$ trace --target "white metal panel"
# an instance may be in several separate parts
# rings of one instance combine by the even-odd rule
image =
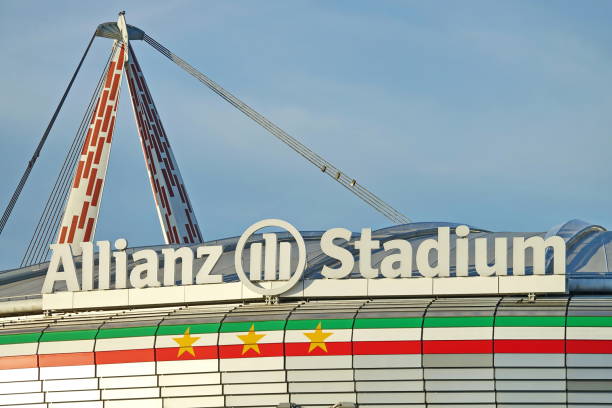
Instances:
[[[384,381],[360,381],[356,382],[356,391],[361,392],[416,392],[423,391],[423,381],[392,381],[386,380]]]
[[[129,306],[149,305],[153,303],[157,305],[168,304],[181,304],[185,302],[185,289],[187,286],[178,285],[180,286],[175,286],[152,288],[132,289],[128,289]]]
[[[204,299],[210,301],[236,299],[241,299],[242,287],[243,286],[241,282],[229,282],[227,283],[194,285],[185,286],[185,302],[200,302]]]
[[[40,367],[40,378],[46,380],[59,379],[82,378],[88,378],[95,377],[95,365],[80,365],[78,366],[68,366],[46,367]]]
[[[38,392],[40,393],[32,393],[14,394],[0,395],[0,405],[19,404],[26,404],[39,403],[44,402],[44,393]]]
[[[79,391],[75,390],[68,391],[46,392],[46,402],[64,402],[87,401],[96,401],[100,400],[100,390],[83,390]]]
[[[161,361],[157,362],[157,373],[160,374],[188,373],[209,372],[213,372],[218,371],[218,359],[201,359],[198,360]]]
[[[18,382],[0,383],[0,394],[26,393],[37,392],[42,391],[42,386],[41,381],[24,381],[22,382]]]
[[[355,384],[351,381],[337,382],[324,380],[328,380],[324,377],[324,373],[321,373],[322,375],[319,382],[307,382],[289,383],[289,392],[294,393],[318,393],[323,391],[322,385],[322,381],[326,381],[324,390],[327,391],[331,390],[334,392],[352,392],[355,388]]]
[[[320,381],[323,376],[328,381],[353,381],[353,370],[349,369],[332,369],[323,371],[317,370],[292,370],[287,372],[287,380],[291,382],[297,382]]]
[[[433,295],[454,295],[470,293],[471,294],[498,294],[498,278],[494,276],[492,277],[485,277],[479,276],[477,277],[459,277],[437,278],[433,280]]]
[[[316,369],[323,369],[344,368],[352,366],[352,356],[294,356],[290,357],[287,357],[286,365],[288,370],[305,369],[312,369],[316,367]]]
[[[269,406],[274,406],[282,402],[289,402],[289,395],[277,394],[275,395],[258,395],[256,399],[250,396],[226,396],[226,406],[239,407],[246,407]]]
[[[99,387],[102,389],[131,388],[136,388],[153,387],[157,386],[157,376],[153,375],[149,375],[147,376],[140,376],[118,377],[104,377],[99,379]]]
[[[157,387],[148,387],[146,388],[136,388],[114,389],[102,390],[102,399],[107,400],[120,400],[125,399],[148,398],[154,398],[160,396],[160,389]]]
[[[153,398],[151,399],[136,399],[124,400],[104,401],[104,408],[128,408],[143,407],[150,408],[163,408],[163,403],[161,398]]]
[[[273,382],[281,382],[285,381],[286,377],[285,371],[252,371],[248,372],[222,372],[222,382],[225,384],[240,384],[252,382],[262,383]]]
[[[210,396],[208,397],[195,397],[173,398],[164,398],[163,403],[164,408],[191,408],[200,407],[204,408],[209,407],[225,407],[225,398],[222,396]]]
[[[21,369],[10,369],[0,370],[0,382],[26,381],[31,380],[39,380],[39,368],[23,368]]]
[[[381,279],[368,279],[368,296],[411,296],[418,295],[429,296],[433,294],[433,278],[418,277],[413,278],[397,279],[379,278]]]
[[[137,363],[129,363],[109,364],[97,365],[97,375],[100,377],[127,376],[134,376],[151,375],[155,374],[155,362],[141,362]]]
[[[229,395],[248,394],[264,394],[287,393],[287,384],[284,382],[281,383],[267,383],[245,384],[228,384],[224,385],[224,392]],[[257,378],[254,378],[250,381],[254,382],[257,381]]]
[[[419,381],[423,379],[423,369],[419,368],[407,368],[399,369],[399,368],[387,370],[388,369],[359,369],[355,370],[355,380],[358,381],[394,380],[399,377],[405,380]]]
[[[210,373],[186,374],[162,375],[159,376],[159,386],[176,386],[189,385],[212,384],[220,384],[221,380],[221,373],[215,372]],[[223,375],[231,373],[223,373]]]
[[[129,304],[128,289],[114,289],[112,290],[97,290],[91,291],[73,292],[73,303],[72,308],[78,309],[81,308],[104,307],[111,307],[126,306]],[[48,295],[44,295],[43,300]]]
[[[421,367],[421,354],[405,354],[403,355],[355,355],[353,359],[354,367],[357,368],[398,368],[417,367]]]
[[[98,378],[82,378],[80,379],[69,379],[47,380],[44,381],[42,387],[43,391],[62,391],[79,390],[83,390],[98,389]]]
[[[192,386],[186,386],[164,387],[161,388],[161,396],[164,397],[187,396],[196,396],[219,395],[223,394],[222,385],[194,385]]]

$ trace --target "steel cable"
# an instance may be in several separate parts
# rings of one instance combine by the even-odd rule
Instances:
[[[115,48],[113,47],[88,105],[64,161],[31,240],[27,248],[21,263],[22,267],[42,262],[46,259],[49,252],[49,244],[55,239],[72,180],[76,164],[80,155],[80,151],[89,127],[89,120],[92,114],[111,59]]]
[[[82,65],[84,60],[87,55],[95,37],[95,32],[91,38],[87,46],[83,55],[80,60],[58,105],[46,129],[41,138],[33,155],[28,163],[27,167],[18,184],[0,220],[0,234],[1,234],[7,222],[27,180],[36,161],[39,156],[41,151],[60,111]]]
[[[145,34],[143,40],[195,78],[204,84],[214,92],[231,104],[302,156],[316,166],[323,172],[349,190],[393,222],[402,224],[409,223],[410,219],[399,212],[361,185],[354,179],[343,173],[339,169],[292,137],[276,125],[257,112],[186,62],[149,36]]]

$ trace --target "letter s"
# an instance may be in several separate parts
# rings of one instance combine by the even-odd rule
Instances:
[[[350,240],[352,236],[352,232],[343,228],[333,228],[324,233],[321,238],[321,250],[327,255],[340,261],[340,266],[336,268],[332,268],[325,265],[321,272],[326,278],[337,279],[343,278],[350,274],[353,269],[355,263],[353,254],[345,248],[334,244],[334,239],[342,239],[346,241]]]

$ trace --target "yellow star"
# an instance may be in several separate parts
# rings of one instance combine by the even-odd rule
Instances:
[[[334,333],[323,333],[321,326],[321,322],[319,322],[314,332],[312,333],[304,333],[304,335],[310,339],[309,353],[310,352],[317,348],[321,348],[323,351],[327,352],[327,348],[326,346],[325,339]]]
[[[177,357],[179,357],[186,352],[190,354],[195,358],[195,354],[192,344],[201,338],[199,337],[190,337],[190,328],[188,327],[185,331],[183,337],[175,338],[172,339],[179,344],[179,348]]]
[[[257,354],[261,354],[257,342],[263,338],[265,334],[255,334],[254,324],[252,324],[249,331],[247,335],[237,335],[244,344],[242,351],[242,356],[250,349],[254,350]]]

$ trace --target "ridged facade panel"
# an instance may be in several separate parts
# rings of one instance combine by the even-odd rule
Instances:
[[[329,407],[338,402],[350,402],[360,407],[608,407],[612,405],[612,297],[573,296],[541,299],[484,297],[427,299],[327,300],[282,303],[278,305],[250,304],[208,305],[75,313],[5,318],[0,323],[0,406],[54,407],[66,403],[79,407],[275,407],[280,403],[294,403],[302,407]]]

